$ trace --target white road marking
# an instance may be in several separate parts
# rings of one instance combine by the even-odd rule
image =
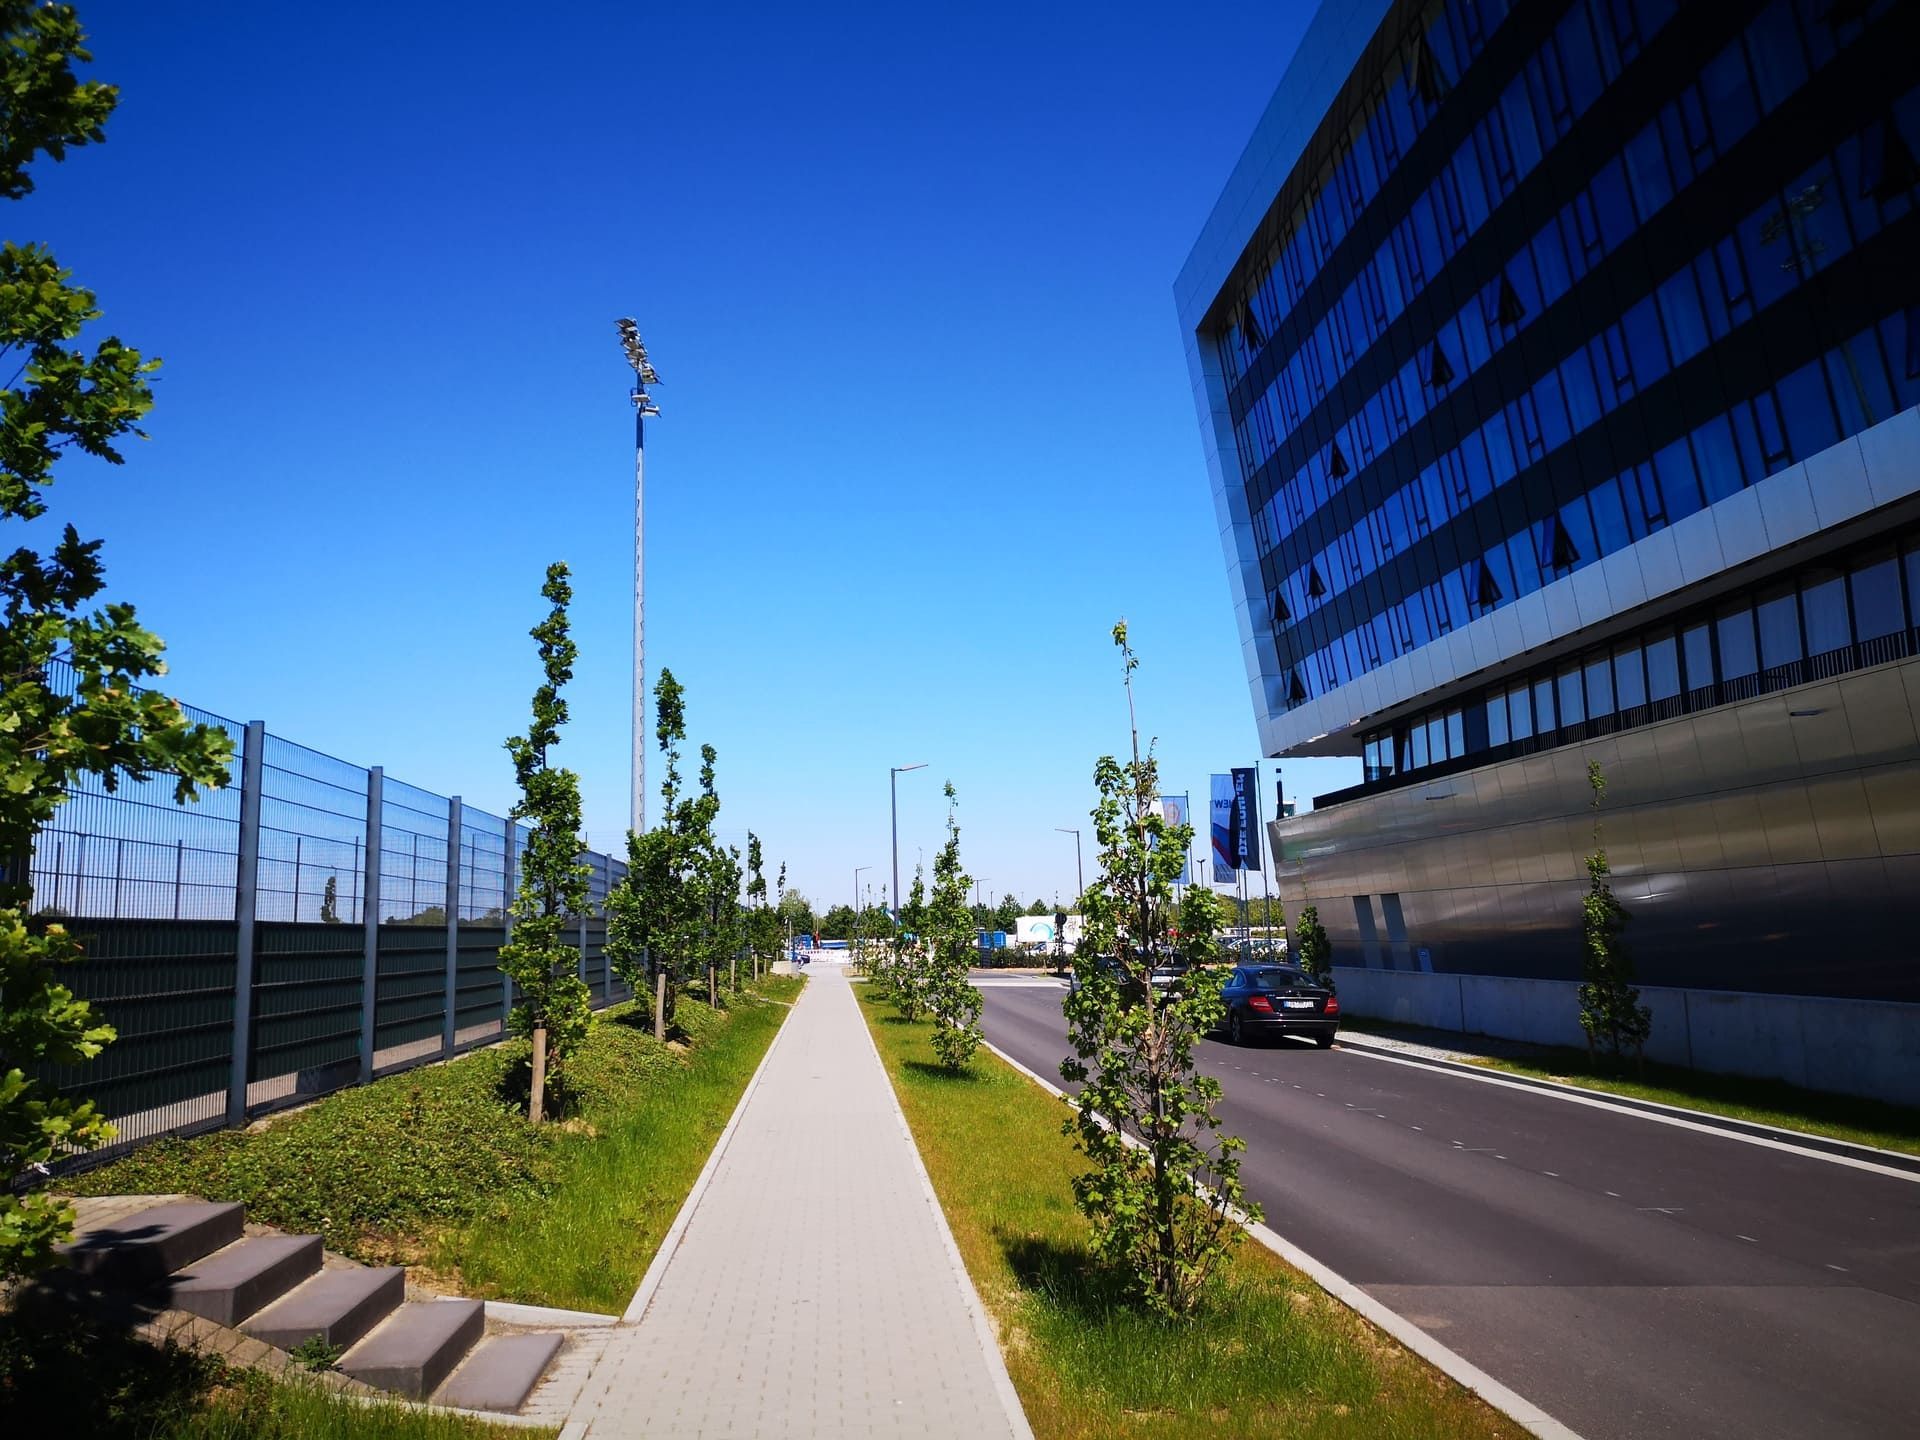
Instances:
[[[1559,1172],[1545,1171],[1540,1172],[1546,1176],[1553,1178],[1560,1178]]]
[[[1755,1238],[1744,1234],[1737,1234],[1737,1238],[1748,1243],[1759,1243]]]
[[[1611,1198],[1622,1198],[1619,1193],[1608,1190],[1608,1191],[1603,1192]]]
[[[1850,1273],[1846,1267],[1829,1263],[1824,1267],[1840,1273]]]

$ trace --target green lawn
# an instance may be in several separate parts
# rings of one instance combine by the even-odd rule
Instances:
[[[73,1180],[75,1194],[184,1193],[246,1203],[250,1220],[324,1236],[329,1247],[371,1263],[410,1263],[465,1294],[616,1313],[623,1309],[772,1037],[803,981],[770,976],[717,1010],[683,997],[676,1011],[685,1042],[659,1045],[630,1005],[600,1013],[567,1075],[577,1099],[571,1119],[536,1130],[526,1124],[514,1092],[525,1098],[526,1046],[512,1043],[347,1090],[258,1130],[159,1142]]]
[[[1250,1240],[1239,1248],[1201,1316],[1186,1322],[1155,1321],[1120,1301],[1093,1264],[1068,1185],[1082,1162],[1062,1131],[1064,1104],[983,1050],[963,1077],[946,1074],[935,1063],[927,1024],[905,1025],[863,987],[857,992],[969,1272],[989,1309],[1024,1409],[1040,1440],[1107,1440],[1111,1437],[1436,1437],[1520,1437],[1519,1428],[1407,1352]]]

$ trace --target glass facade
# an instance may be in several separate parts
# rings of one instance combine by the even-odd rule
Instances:
[[[1674,0],[1448,0],[1394,9],[1215,306],[1210,338],[1221,367],[1238,468],[1271,630],[1281,709],[1304,704],[1920,401],[1920,161],[1920,6],[1805,0],[1679,6]],[[1631,656],[1591,655],[1367,738],[1370,779],[1684,700],[1706,673],[1719,687],[1908,628],[1907,561],[1872,573],[1834,569],[1638,642]]]
[[[1630,633],[1363,735],[1364,793],[1628,729],[1920,654],[1920,526],[1896,539],[1879,539]],[[1347,795],[1318,796],[1316,805],[1346,799]]]

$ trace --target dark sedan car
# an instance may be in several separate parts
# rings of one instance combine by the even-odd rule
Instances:
[[[1230,1042],[1239,1045],[1257,1036],[1292,1034],[1310,1036],[1319,1047],[1332,1046],[1338,1029],[1339,1000],[1330,988],[1310,980],[1304,973],[1291,967],[1272,965],[1236,966],[1222,988],[1226,1008],[1222,1023]]]

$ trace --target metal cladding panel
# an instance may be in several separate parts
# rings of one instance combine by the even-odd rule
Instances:
[[[1630,911],[1625,934],[1643,985],[1920,1003],[1920,965],[1910,939],[1920,925],[1920,743],[1908,685],[1920,683],[1920,658],[1908,658],[1836,682],[1822,681],[1310,812],[1271,826],[1289,915],[1316,903],[1340,964],[1385,966],[1385,958],[1358,926],[1359,901],[1379,910],[1382,893],[1398,894],[1410,952],[1441,972],[1563,980],[1580,978],[1580,902],[1595,830],[1585,765],[1600,761],[1610,785],[1598,818],[1616,892]],[[1846,706],[1828,707],[1854,684],[1879,724],[1872,748],[1851,754],[1836,751],[1821,733],[1848,723]],[[1749,738],[1763,747],[1766,770],[1705,763],[1728,749],[1743,763]]]

